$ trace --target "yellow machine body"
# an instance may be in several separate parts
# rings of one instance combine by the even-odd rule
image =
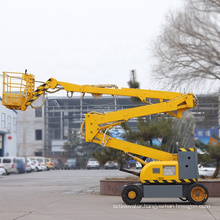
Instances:
[[[140,180],[142,183],[155,184],[165,184],[192,183],[197,181],[197,175],[196,175],[192,178],[186,177],[188,178],[181,178],[180,175],[179,170],[181,170],[179,167],[179,162],[177,161],[154,161],[147,163],[142,169],[140,173]],[[196,167],[192,167],[195,169],[196,171]]]
[[[155,181],[158,181],[160,183],[168,182],[169,183],[173,183],[174,181],[179,182],[179,170],[178,161],[154,161],[147,163],[142,169],[140,175],[140,181],[143,183],[155,183]]]

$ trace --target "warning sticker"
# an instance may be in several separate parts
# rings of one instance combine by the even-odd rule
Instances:
[[[175,176],[176,174],[176,170],[175,166],[163,166],[163,175],[170,176]]]

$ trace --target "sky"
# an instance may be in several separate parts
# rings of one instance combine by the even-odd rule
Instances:
[[[0,0],[0,71],[11,71],[24,72],[25,68],[30,73],[34,74],[37,81],[45,81],[51,77],[61,81],[77,84],[115,84],[120,87],[128,87],[127,83],[130,78],[130,71],[135,68],[137,75],[137,79],[140,83],[142,89],[158,89],[156,83],[151,81],[151,54],[150,49],[152,42],[159,33],[163,24],[166,13],[170,9],[174,10],[182,6],[182,0],[110,0],[40,0],[36,1],[30,0]]]

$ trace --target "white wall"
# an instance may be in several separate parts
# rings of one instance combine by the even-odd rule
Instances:
[[[42,113],[42,117],[35,117],[35,109],[34,109],[29,106],[26,110],[27,111],[19,111],[18,114],[18,127],[19,125],[18,134],[18,156],[24,156],[22,157],[29,156],[34,156],[36,151],[37,152],[42,151],[43,153],[44,145],[44,112],[43,112]],[[37,130],[42,130],[42,140],[36,140],[36,136],[35,131]],[[42,112],[43,110],[43,108],[42,107]]]
[[[3,156],[17,156],[17,111],[11,110],[2,105],[2,100],[0,97],[0,134],[3,138],[2,140],[4,149],[3,152]]]
[[[51,142],[52,146],[52,152],[64,152],[64,149],[62,148],[63,146],[66,141],[67,140],[52,140],[52,144]]]

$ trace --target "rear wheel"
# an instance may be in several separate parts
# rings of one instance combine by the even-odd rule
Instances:
[[[143,196],[142,190],[136,185],[127,185],[122,191],[122,200],[128,205],[138,205],[140,202]]]
[[[195,183],[193,184],[188,188],[187,197],[191,204],[197,205],[201,205],[205,203],[208,199],[208,191],[206,187],[203,184]]]

